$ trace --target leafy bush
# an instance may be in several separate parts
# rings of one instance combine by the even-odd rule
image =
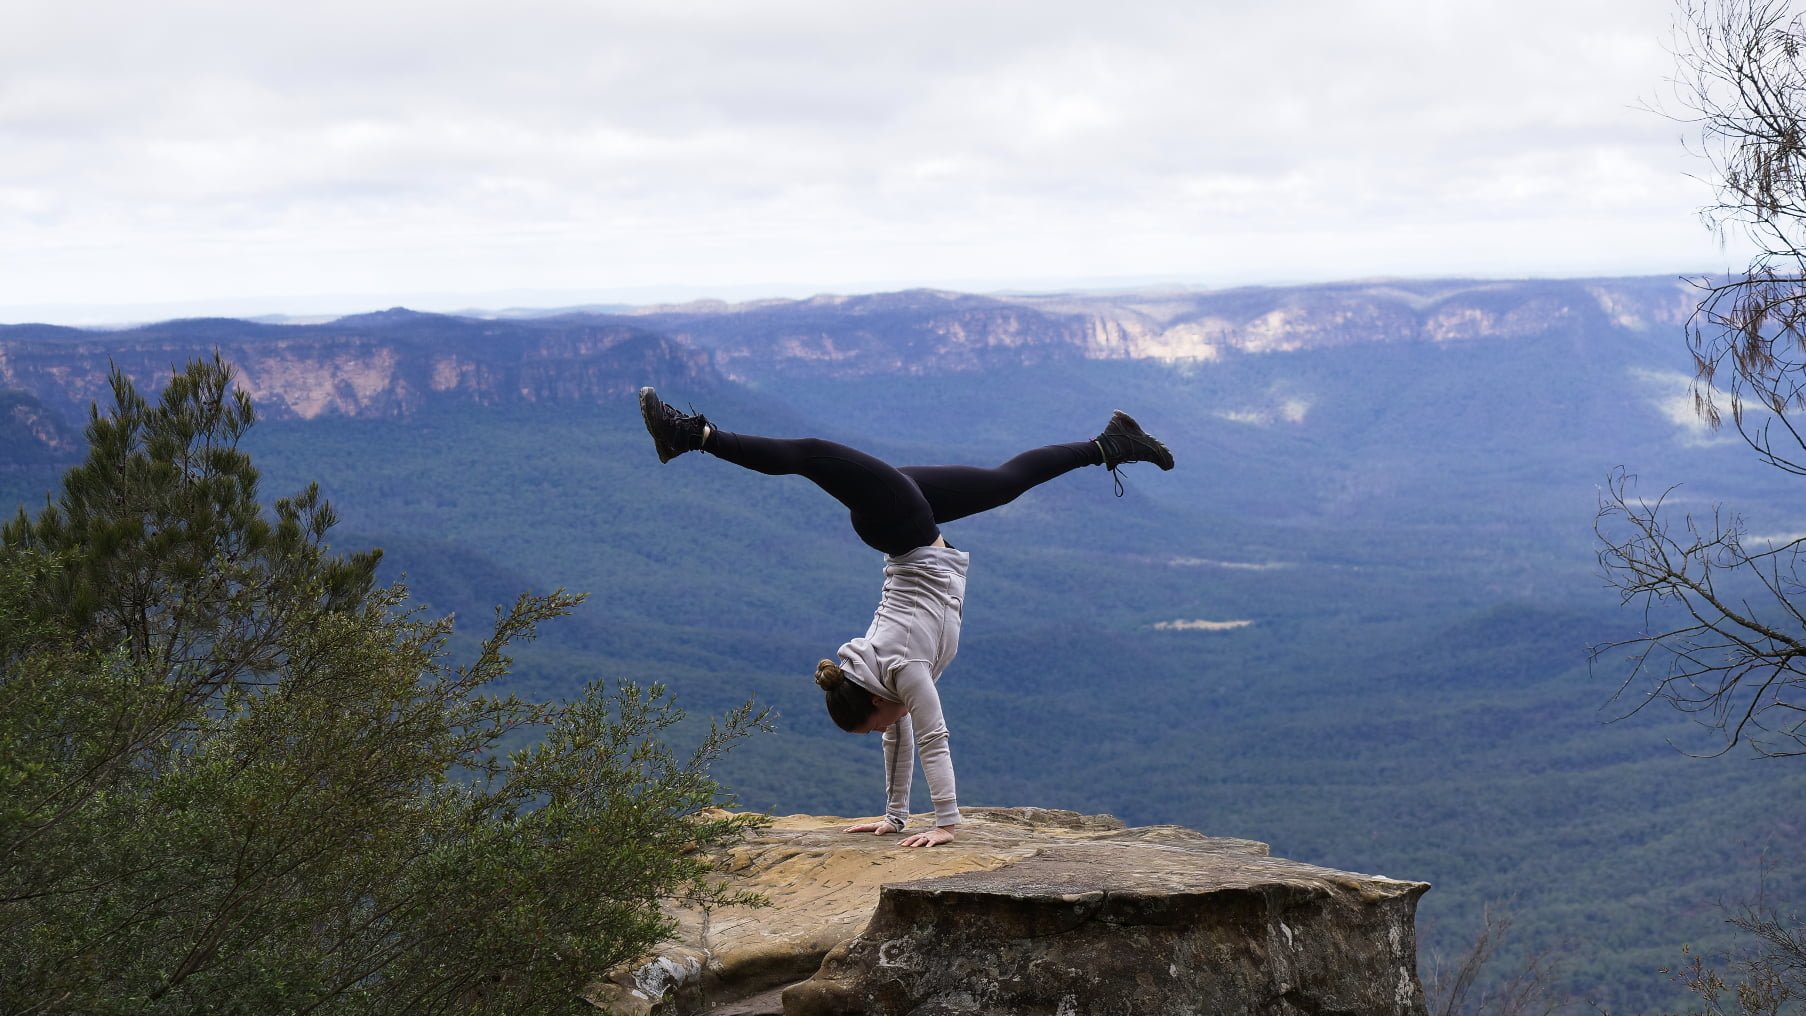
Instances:
[[[254,415],[218,357],[178,372],[154,406],[115,371],[111,413],[92,413],[88,461],[67,473],[60,498],[32,519],[21,512],[0,537],[0,1012],[553,1012],[570,1008],[587,980],[644,950],[668,931],[662,901],[739,902],[712,874],[713,850],[736,840],[756,820],[709,809],[724,798],[708,767],[765,718],[746,705],[715,721],[694,751],[680,758],[664,741],[682,715],[662,688],[592,684],[570,704],[545,705],[487,691],[511,667],[508,648],[583,599],[563,592],[519,598],[467,666],[447,663],[450,623],[410,608],[405,588],[374,586],[377,552],[337,557],[325,544],[335,516],[314,487],[263,510],[256,471],[238,444]]]
[[[1741,953],[1710,963],[1691,948],[1684,948],[1685,965],[1673,974],[1695,997],[1696,1008],[1691,1008],[1687,1016],[1792,1016],[1806,1011],[1806,923],[1798,913],[1782,913],[1770,900],[1765,888],[1753,900],[1740,905],[1727,915],[1727,922],[1745,935],[1745,947]]]

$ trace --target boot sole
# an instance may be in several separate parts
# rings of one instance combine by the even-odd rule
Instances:
[[[660,438],[658,427],[662,422],[660,411],[663,405],[652,386],[640,388],[639,400],[643,421],[655,445],[655,450],[661,463],[668,463],[677,453],[667,453],[665,442]]]

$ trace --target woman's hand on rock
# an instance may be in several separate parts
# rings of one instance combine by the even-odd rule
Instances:
[[[914,834],[900,841],[899,845],[906,847],[932,847],[952,842],[955,837],[955,826],[935,826],[923,832]]]

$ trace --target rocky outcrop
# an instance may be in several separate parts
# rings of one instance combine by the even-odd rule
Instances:
[[[706,352],[629,323],[603,317],[494,321],[393,310],[314,325],[279,325],[220,319],[174,321],[112,333],[40,326],[0,327],[0,387],[28,391],[67,420],[84,420],[91,402],[110,403],[108,372],[115,365],[147,391],[159,390],[174,368],[217,351],[235,367],[237,384],[252,397],[260,415],[271,419],[406,417],[433,403],[475,405],[590,402],[629,394],[645,383],[675,385],[691,391],[713,387],[719,379]]]
[[[0,391],[0,467],[13,464],[44,462],[68,462],[78,458],[84,449],[81,434],[50,411],[35,397],[28,393],[17,391]]]
[[[849,1016],[868,1013],[908,1016],[1248,1013],[1416,1015],[1425,1011],[1415,970],[1414,906],[1428,885],[1336,871],[1268,856],[1264,843],[1212,837],[1169,825],[1128,829],[1112,818],[1038,809],[968,809],[956,843],[932,849],[901,849],[892,838],[840,833],[847,820],[790,815],[750,839],[725,859],[732,880],[769,898],[770,907],[675,913],[681,931],[655,955],[621,970],[595,989],[593,1001],[623,1015],[708,1013],[712,1016]]]
[[[1679,327],[1697,302],[1698,290],[1676,277],[1560,281],[1405,280],[1284,287],[1253,287],[1212,292],[1176,291],[1097,295],[1023,296],[1022,302],[1045,312],[1082,315],[1091,321],[1091,337],[1084,354],[1096,358],[1212,361],[1229,354],[1287,353],[1368,343],[1514,340],[1549,334],[1587,334],[1609,329],[1633,331]]]
[[[1071,293],[983,296],[923,290],[871,295],[643,308],[634,312],[636,320],[712,351],[728,376],[748,380],[771,374],[857,376],[978,370],[999,362],[1032,363],[1064,358],[1212,361],[1233,354],[1289,353],[1369,343],[1513,340],[1540,335],[1676,327],[1690,311],[1698,292],[1677,277],[1560,281],[1405,280],[1205,291],[1174,289],[1101,294]]]
[[[820,296],[804,300],[765,301],[736,305],[713,303],[638,310],[635,317],[649,326],[712,351],[717,364],[730,378],[747,379],[769,374],[855,376],[973,371],[1001,365],[1031,364],[1086,355],[1090,323],[1078,315],[1047,312],[1010,299],[932,290],[851,296]]]

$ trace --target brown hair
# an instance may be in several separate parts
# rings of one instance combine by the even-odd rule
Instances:
[[[845,671],[833,661],[824,659],[817,664],[814,681],[824,690],[826,708],[831,718],[843,731],[854,732],[869,719],[875,708],[871,693],[846,677]]]

